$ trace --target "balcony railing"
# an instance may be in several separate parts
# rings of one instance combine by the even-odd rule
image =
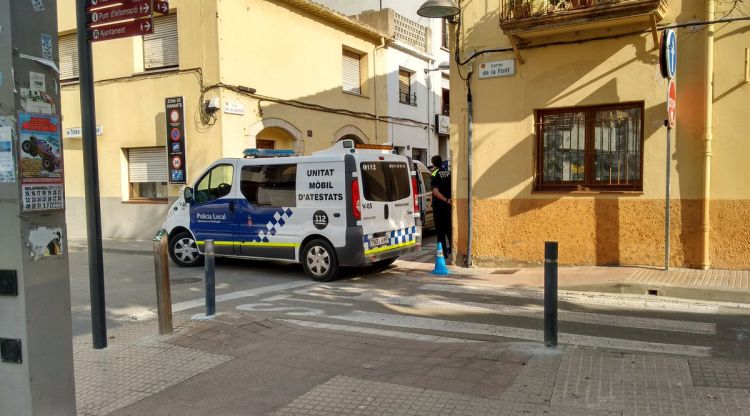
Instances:
[[[656,30],[656,25],[664,16],[667,6],[667,0],[503,0],[501,4],[500,23],[501,28],[506,35],[518,37],[518,43],[544,43],[571,36],[577,39],[597,36],[595,32],[603,29],[614,36],[618,31],[625,32],[640,29],[649,29]],[[606,21],[606,25],[601,24]]]
[[[417,97],[416,93],[412,93],[403,91],[399,91],[399,102],[401,103],[410,105],[415,106],[417,105]]]
[[[512,20],[553,15],[561,15],[570,14],[568,12],[588,9],[596,15],[597,10],[602,12],[601,17],[613,13],[622,14],[617,11],[619,10],[626,13],[637,13],[645,11],[652,11],[659,6],[660,3],[665,3],[665,0],[504,0],[500,18],[503,23]]]

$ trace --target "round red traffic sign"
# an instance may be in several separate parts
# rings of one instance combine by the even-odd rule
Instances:
[[[668,125],[670,128],[674,128],[676,124],[676,82],[670,78],[668,88],[667,104],[668,120]]]

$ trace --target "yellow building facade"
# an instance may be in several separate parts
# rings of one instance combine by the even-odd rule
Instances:
[[[388,126],[385,84],[384,47],[391,39],[371,28],[306,0],[170,0],[170,15],[155,18],[154,34],[95,43],[93,47],[97,123],[102,129],[97,138],[103,237],[150,238],[160,227],[170,203],[179,195],[179,186],[166,184],[166,148],[165,98],[184,96],[187,181],[191,184],[208,164],[221,157],[241,157],[243,149],[255,147],[295,149],[303,155],[328,147],[343,136],[367,143],[384,143]],[[75,0],[58,0],[62,98],[67,216],[69,234],[73,237],[85,236],[85,216],[81,134],[70,129],[81,126],[76,57],[73,51],[75,27]]]
[[[574,264],[663,266],[665,262],[665,204],[667,164],[671,178],[670,266],[739,269],[750,267],[750,174],[745,166],[750,144],[744,137],[749,125],[748,48],[750,44],[750,22],[729,2],[697,0],[497,0],[485,2],[461,2],[462,13],[453,21],[452,53],[458,49],[458,61],[451,62],[451,144],[454,193],[454,236],[460,259],[467,254],[467,191],[471,183],[473,214],[471,256],[476,265],[505,265],[542,262],[545,241],[559,241],[559,263]],[[667,155],[667,81],[660,73],[658,41],[668,26],[677,34],[677,124],[671,132],[671,150]],[[468,86],[473,99],[472,178],[468,179]]]

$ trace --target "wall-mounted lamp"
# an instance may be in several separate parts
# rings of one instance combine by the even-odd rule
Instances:
[[[418,9],[417,14],[423,17],[434,18],[452,18],[460,13],[460,9],[453,0],[428,0]]]
[[[448,62],[441,62],[438,66],[438,67],[430,69],[429,68],[425,68],[424,70],[425,74],[428,74],[429,72],[447,70],[451,67],[450,66]]]

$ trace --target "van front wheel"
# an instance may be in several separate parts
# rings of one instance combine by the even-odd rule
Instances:
[[[186,231],[182,231],[175,235],[169,242],[169,246],[168,250],[171,258],[177,265],[184,267],[192,267],[201,265],[203,261],[203,256],[199,253],[196,242],[193,238],[192,234]]]
[[[325,282],[332,280],[339,274],[339,267],[335,252],[332,247],[327,241],[320,239],[316,239],[307,243],[304,247],[302,251],[301,261],[304,269],[307,275],[316,281]]]

